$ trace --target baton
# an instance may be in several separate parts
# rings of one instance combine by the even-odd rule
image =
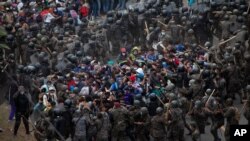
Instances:
[[[213,95],[215,91],[215,88],[213,91],[206,102],[205,106],[206,105],[207,105]]]

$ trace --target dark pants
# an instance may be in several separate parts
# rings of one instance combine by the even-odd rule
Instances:
[[[19,127],[21,123],[21,117],[22,119],[26,130],[26,134],[29,134],[29,125],[28,121],[29,117],[29,113],[28,112],[26,113],[20,112],[16,112],[15,118],[16,117],[14,128],[14,135],[16,135]]]

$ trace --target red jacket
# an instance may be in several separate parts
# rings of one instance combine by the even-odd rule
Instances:
[[[70,80],[67,85],[69,91],[70,89],[71,88],[69,87],[74,86],[75,88],[76,84],[74,80]]]

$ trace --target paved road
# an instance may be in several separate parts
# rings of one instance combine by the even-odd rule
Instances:
[[[199,141],[213,141],[213,137],[210,132],[210,125],[208,126],[206,126],[205,132],[206,133],[201,135],[201,140]],[[239,98],[240,97],[236,96],[236,101],[235,99],[234,103],[239,110],[240,112],[243,106],[243,104],[240,104]],[[241,125],[246,124],[247,124],[247,121],[243,115],[243,112],[241,115],[240,123]],[[218,135],[221,137],[222,141],[225,141],[224,135],[223,137],[224,132],[221,130],[222,131],[218,131]],[[191,136],[189,136],[185,135],[185,139],[187,139],[184,141],[192,141]],[[184,132],[188,133],[187,130]]]

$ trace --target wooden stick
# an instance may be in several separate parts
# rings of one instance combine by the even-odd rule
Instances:
[[[157,22],[165,26],[166,27],[167,27],[169,26],[165,24],[158,20],[157,21]]]
[[[213,95],[215,91],[215,88],[213,91],[206,102],[205,106],[206,105],[207,105]]]
[[[221,45],[237,37],[235,36],[232,37],[224,41],[219,43],[219,45]]]
[[[3,67],[2,72],[4,72],[8,66],[10,64],[6,64],[4,68]]]
[[[210,50],[200,45],[198,45],[199,47],[209,52],[210,52]]]
[[[164,103],[160,98],[160,97],[156,95],[156,96],[160,102],[164,105]]]
[[[149,31],[146,20],[145,22],[145,25],[146,29],[145,29],[148,36],[149,33]]]
[[[240,112],[240,116],[242,114],[246,106],[247,102],[248,101],[246,101],[243,106]]]

